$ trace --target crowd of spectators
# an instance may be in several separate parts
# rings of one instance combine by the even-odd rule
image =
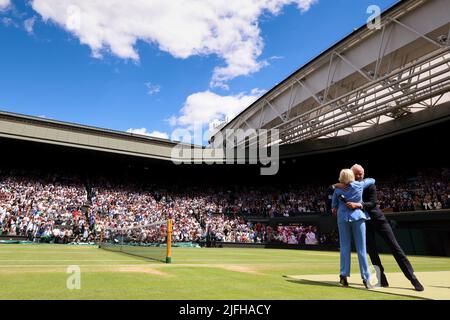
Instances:
[[[326,188],[322,186],[305,186],[301,187],[297,185],[285,185],[281,186],[263,186],[237,187],[222,193],[226,197],[222,197],[223,201],[222,206],[225,213],[230,214],[249,216],[286,217],[299,215],[307,213],[325,213],[326,209]]]
[[[0,233],[10,235],[21,235],[29,238],[51,239],[57,242],[67,242],[71,239],[81,239],[89,234],[85,233],[89,226],[89,222],[80,210],[86,200],[86,189],[80,181],[74,180],[68,181],[63,177],[59,180],[51,176],[43,176],[37,173],[29,172],[25,175],[20,172],[12,172],[8,175],[2,175],[0,182]]]
[[[399,176],[392,176],[387,180],[380,182],[377,188],[379,204],[381,209],[386,212],[398,212],[424,210],[437,210],[450,208],[450,188],[449,184],[450,178],[450,171],[447,167],[443,169],[430,169],[418,172],[416,176],[406,180]]]
[[[317,237],[318,233],[317,231],[317,227],[311,226],[305,227],[301,225],[296,226],[278,226],[276,230],[275,240],[282,243],[291,244],[298,244],[315,245],[319,244],[319,240]]]
[[[309,244],[326,243],[332,236],[322,234],[313,226],[282,226],[272,227],[263,223],[252,223],[256,217],[288,217],[311,213],[327,213],[327,187],[318,185],[248,186],[192,186],[185,188],[175,185],[149,185],[98,178],[84,181],[79,177],[60,174],[47,175],[36,172],[9,171],[0,173],[0,234],[27,236],[29,240],[50,241],[60,243],[112,240],[117,230],[140,241],[161,241],[165,233],[149,226],[170,218],[174,220],[173,241],[178,242],[204,241],[213,238],[217,241],[232,242],[250,242],[254,243],[275,242],[294,244]],[[377,181],[379,204],[383,211],[437,210],[450,208],[449,169],[421,171],[411,179],[393,176],[388,179]]]

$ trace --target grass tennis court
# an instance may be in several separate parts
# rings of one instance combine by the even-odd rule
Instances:
[[[172,299],[176,300],[195,299],[261,299],[265,300],[294,299],[418,299],[406,294],[395,294],[357,288],[343,288],[325,283],[297,280],[288,276],[334,274],[338,277],[339,253],[335,252],[270,249],[224,248],[173,248],[173,263],[169,264],[151,261],[125,254],[106,251],[93,246],[47,245],[9,245],[0,245],[0,299]],[[450,258],[411,256],[410,259],[416,272],[450,271]],[[67,266],[78,265],[81,271],[81,289],[69,290],[66,285],[68,277]],[[382,259],[388,273],[400,271],[392,256],[383,254]],[[352,282],[360,283],[359,271],[356,254],[352,254]]]

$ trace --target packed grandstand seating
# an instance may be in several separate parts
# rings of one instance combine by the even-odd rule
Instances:
[[[316,226],[272,226],[248,221],[248,217],[287,217],[314,213],[327,214],[327,186],[313,185],[230,186],[202,185],[185,188],[174,185],[150,185],[93,177],[89,178],[60,173],[46,174],[28,171],[0,171],[0,233],[4,235],[21,235],[32,241],[65,243],[72,242],[91,242],[111,239],[110,229],[139,227],[170,218],[174,219],[173,241],[178,242],[200,241],[212,236],[218,241],[259,243],[274,242],[293,244],[309,244],[326,243],[332,235],[321,235]],[[422,170],[412,177],[390,175],[387,179],[377,181],[379,204],[384,212],[450,209],[450,170],[446,168]],[[144,241],[156,241],[150,235]]]

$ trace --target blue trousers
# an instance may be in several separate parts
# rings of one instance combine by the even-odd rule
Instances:
[[[346,221],[338,223],[340,246],[340,275],[345,276],[350,276],[351,262],[351,243],[352,233],[354,239],[358,256],[360,271],[362,279],[369,280],[370,274],[366,251],[366,227],[364,218],[356,221]]]

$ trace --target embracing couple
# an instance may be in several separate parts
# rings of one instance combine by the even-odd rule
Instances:
[[[417,291],[425,290],[414,274],[413,268],[397,241],[389,223],[377,204],[375,180],[371,178],[364,179],[364,168],[356,163],[351,169],[340,170],[339,183],[333,185],[334,192],[332,199],[332,213],[337,216],[340,246],[340,283],[344,286],[348,286],[347,279],[350,275],[351,257],[351,239],[353,234],[358,258],[361,276],[366,289],[372,288],[371,283],[369,266],[366,251],[366,238],[367,240],[367,249],[373,265],[377,266],[379,270],[379,280],[382,287],[389,286],[375,243],[375,231],[379,234],[390,248],[401,270]]]

